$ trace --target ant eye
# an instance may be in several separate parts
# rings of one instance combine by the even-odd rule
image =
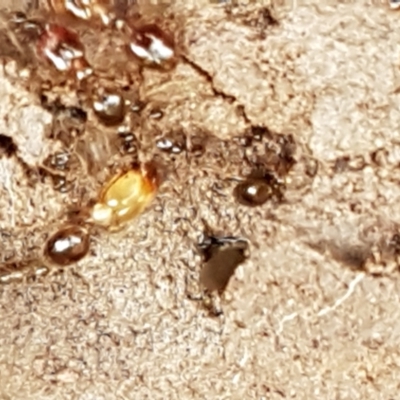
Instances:
[[[110,228],[117,227],[131,220],[143,212],[148,206],[154,198],[157,190],[157,178],[153,171],[144,168],[140,169],[132,169],[122,174],[117,175],[106,184],[99,197],[98,202],[94,205],[91,216],[94,223],[105,226]]]
[[[74,72],[78,79],[83,79],[93,72],[85,58],[84,49],[83,45],[80,41],[78,36],[76,33],[61,26],[53,24],[48,24],[39,38],[37,45],[38,54],[53,64],[59,71],[68,72]]]
[[[45,254],[50,260],[59,265],[68,265],[76,262],[82,259],[89,251],[90,239],[88,233],[82,228],[78,226],[68,226],[55,233],[46,243]]]
[[[135,29],[129,44],[130,49],[135,56],[147,65],[166,66],[174,61],[176,55],[174,42],[171,36],[170,36],[155,24],[149,24]]]

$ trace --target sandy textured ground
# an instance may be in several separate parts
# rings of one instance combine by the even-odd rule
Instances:
[[[260,399],[330,399],[334,400],[397,399],[400,379],[400,324],[398,263],[393,239],[399,227],[400,99],[400,16],[379,5],[300,6],[280,17],[278,26],[269,26],[258,6],[234,9],[232,13],[200,3],[189,10],[176,2],[176,14],[184,21],[182,39],[187,47],[186,58],[166,81],[165,75],[148,72],[140,92],[150,103],[162,104],[165,117],[140,131],[143,158],[154,153],[154,133],[179,127],[186,137],[206,138],[204,155],[164,157],[168,175],[153,206],[125,231],[114,235],[100,234],[93,238],[92,253],[76,265],[32,281],[11,283],[0,287],[0,399]],[[55,191],[50,180],[28,180],[26,166],[34,168],[61,145],[45,136],[53,117],[43,107],[9,60],[0,74],[0,132],[12,137],[18,148],[17,157],[0,157],[0,247],[2,260],[34,258],[40,253],[44,237],[57,227],[72,196]],[[264,125],[276,132],[295,136],[297,162],[288,177],[284,203],[251,208],[238,205],[233,196],[234,178],[249,172],[242,153],[254,154],[255,149],[244,149],[237,139],[252,125]],[[236,270],[221,301],[223,316],[213,317],[194,298],[202,261],[195,247],[204,230],[204,219],[216,233],[247,238],[250,243],[250,258]]]

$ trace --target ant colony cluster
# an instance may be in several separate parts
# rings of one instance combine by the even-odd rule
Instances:
[[[127,119],[128,111],[139,114],[143,104],[126,100],[123,90],[135,86],[130,83],[126,86],[121,85],[121,92],[98,84],[104,81],[103,61],[108,62],[109,55],[97,65],[90,52],[93,46],[86,45],[86,35],[91,27],[96,28],[99,34],[107,33],[107,39],[117,38],[118,48],[108,46],[113,63],[122,53],[122,61],[137,70],[140,79],[144,69],[155,69],[165,72],[171,71],[177,64],[178,57],[175,37],[164,28],[164,20],[144,20],[134,5],[122,7],[123,1],[99,0],[46,0],[49,13],[44,12],[45,18],[29,19],[22,13],[15,13],[10,20],[15,33],[22,33],[29,37],[38,62],[38,72],[49,72],[83,90],[89,101],[82,101],[105,129],[118,127],[118,135],[123,141],[120,151],[130,160],[129,167],[121,167],[116,174],[108,178],[95,199],[83,204],[78,213],[68,216],[66,224],[53,233],[45,244],[44,257],[50,264],[65,266],[81,261],[90,250],[91,236],[97,229],[105,229],[110,232],[119,231],[146,209],[154,200],[160,183],[159,174],[153,162],[141,163],[137,161],[138,140],[131,130],[121,124]],[[240,182],[234,189],[233,194],[239,204],[249,207],[257,207],[274,200],[280,202],[285,188],[284,179],[294,163],[294,144],[279,136],[271,134],[265,127],[252,127],[243,145],[249,155],[249,165],[260,165]],[[207,247],[206,265],[199,279],[208,290],[223,290],[236,267],[246,258],[247,244],[240,240],[218,238]],[[102,165],[97,156],[102,151],[96,136],[91,135],[89,129],[78,129],[73,122],[74,137],[79,146],[79,137],[86,133],[87,145],[92,150],[94,161],[89,165]],[[81,127],[87,120],[87,112],[77,107],[68,107],[55,103],[56,113],[64,112]],[[176,155],[185,150],[185,137],[176,143],[167,137],[157,141],[156,146],[159,150]],[[70,156],[60,153],[57,159],[48,166],[52,170],[57,169],[64,173]],[[61,133],[53,133],[64,144],[70,145],[72,135],[63,135],[64,124]],[[42,95],[44,106],[53,111],[53,102]],[[157,119],[163,116],[163,112],[157,110],[150,118]],[[264,149],[262,158],[255,157],[256,149]],[[61,187],[67,179],[59,175]],[[128,82],[134,82],[133,73]],[[197,148],[202,152],[202,144]],[[219,269],[220,264],[226,267]]]
[[[100,226],[112,231],[118,230],[140,214],[149,206],[156,194],[159,182],[157,172],[152,164],[145,164],[122,171],[109,179],[101,190],[97,200],[90,208],[89,214],[84,222],[89,226]],[[66,13],[83,20],[97,19],[106,26],[114,24],[117,29],[123,29],[127,34],[126,49],[141,66],[168,69],[174,65],[176,57],[174,39],[155,24],[148,24],[135,26],[127,21],[117,20],[105,1],[87,0],[51,0],[51,7],[58,14]],[[75,32],[63,26],[47,24],[39,37],[37,44],[37,54],[59,71],[73,74],[79,81],[96,73],[86,60],[84,46]],[[76,225],[63,228],[54,234],[47,243],[45,254],[54,264],[65,265],[79,261],[89,250],[89,230]],[[117,125],[123,120],[125,104],[121,96],[107,93],[94,99],[93,108],[96,115],[107,126]]]
[[[114,32],[118,32],[125,40],[124,51],[140,69],[149,67],[167,71],[175,65],[177,60],[174,37],[155,23],[140,23],[140,18],[131,17],[123,18],[110,0],[47,0],[50,12],[45,21],[38,19],[29,19],[20,11],[11,18],[14,28],[27,34],[33,32],[34,48],[39,63],[75,82],[90,87],[90,79],[96,78],[98,73],[87,59],[84,42],[77,31],[70,26],[84,24],[107,28]],[[141,165],[131,162],[129,168],[120,168],[117,174],[108,179],[98,195],[97,200],[90,203],[78,218],[68,218],[68,223],[50,236],[45,245],[44,258],[51,264],[62,266],[70,265],[82,259],[89,251],[92,229],[98,227],[113,232],[121,229],[128,223],[143,212],[151,203],[155,197],[159,184],[158,174],[152,162]],[[91,105],[94,113],[105,126],[115,126],[121,123],[124,118],[126,105],[123,97],[113,93],[97,93],[92,95]],[[127,141],[125,148],[132,144]]]

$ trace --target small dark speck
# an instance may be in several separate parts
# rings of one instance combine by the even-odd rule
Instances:
[[[8,157],[12,156],[17,150],[17,147],[14,142],[12,138],[3,134],[0,134],[0,156],[5,155]]]
[[[61,193],[67,193],[70,189],[68,183],[64,177],[60,176],[53,176],[53,181],[54,189],[60,192]]]
[[[273,17],[270,10],[266,7],[262,10],[262,18],[263,22],[266,26],[269,25],[278,25],[278,21]]]
[[[280,185],[273,175],[260,171],[254,170],[246,180],[238,184],[234,189],[233,193],[238,203],[250,207],[260,206],[272,199],[278,200],[282,200],[282,194]]]
[[[313,159],[307,159],[305,163],[305,170],[306,174],[310,177],[315,177],[317,174],[319,165],[317,160]]]
[[[10,18],[10,22],[16,23],[17,24],[21,24],[27,21],[27,16],[24,12],[18,11],[14,13],[13,13]]]
[[[83,109],[76,107],[71,107],[67,110],[69,110],[70,117],[77,120],[82,122],[86,122],[87,120],[87,114]]]
[[[252,138],[249,136],[244,136],[237,138],[238,143],[243,147],[249,147],[252,143]]]
[[[252,126],[251,129],[251,133],[254,139],[254,140],[261,141],[263,137],[264,136],[268,135],[270,132],[268,128],[260,126]]]
[[[400,254],[400,234],[397,233],[393,235],[389,242],[389,244],[396,255]]]
[[[328,247],[330,251],[333,258],[338,261],[344,263],[352,269],[357,270],[361,269],[370,254],[370,249],[366,246],[362,246],[358,245],[352,246],[347,246],[343,245],[341,246],[330,244]]]
[[[347,156],[346,156],[336,159],[334,166],[334,171],[337,173],[341,173],[347,170],[349,165],[350,158]]]

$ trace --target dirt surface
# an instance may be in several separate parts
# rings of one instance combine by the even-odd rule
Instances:
[[[0,399],[9,399],[331,399],[397,399],[400,379],[399,254],[400,143],[398,136],[400,125],[399,66],[400,16],[382,5],[353,4],[277,8],[272,16],[261,4],[235,7],[196,2],[196,6],[179,0],[170,6],[168,24],[178,32],[183,59],[171,73],[145,70],[142,77],[133,63],[127,63],[117,38],[79,26],[88,44],[90,61],[101,68],[106,58],[98,49],[115,52],[116,66],[110,67],[99,85],[125,91],[131,102],[144,101],[145,107],[139,116],[130,112],[122,125],[134,131],[137,140],[135,158],[141,161],[156,159],[163,166],[164,180],[154,204],[123,231],[112,234],[100,230],[92,236],[91,253],[73,267],[54,268],[45,276],[29,276],[45,265],[42,258],[43,242],[66,221],[68,207],[85,205],[97,192],[108,175],[133,156],[119,153],[117,127],[104,127],[88,107],[87,91],[65,82],[49,69],[37,70],[36,60],[29,65],[13,46],[5,47],[0,77],[0,258],[2,273],[24,267],[24,279],[0,285]],[[204,305],[198,283],[203,261],[196,245],[210,229],[214,235],[244,238],[249,244],[247,260],[237,268],[221,298],[212,298],[223,313],[213,315]],[[268,164],[268,147],[285,153],[289,142],[294,165],[279,164],[283,197],[254,208],[239,204],[233,193],[238,179],[245,177],[259,161]],[[69,144],[62,132],[74,132],[70,163],[66,172],[44,170],[43,165]],[[88,111],[82,133],[76,115],[64,117],[71,106]],[[169,139],[182,151],[175,154],[159,151],[158,139]],[[11,138],[15,151],[6,155],[4,138]],[[58,96],[64,108],[56,114],[51,106]],[[93,46],[93,36],[105,46]],[[162,118],[151,117],[161,109]]]

